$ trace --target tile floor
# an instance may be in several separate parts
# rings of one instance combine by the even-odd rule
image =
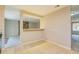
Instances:
[[[29,49],[24,48],[23,50],[19,51],[18,52],[18,53],[25,54],[71,54],[75,53],[73,54],[77,53],[70,50],[68,50],[64,48],[58,46],[47,42],[45,42],[41,44],[33,47],[31,48],[27,48]]]

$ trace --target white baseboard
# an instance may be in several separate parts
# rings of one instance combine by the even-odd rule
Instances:
[[[55,42],[49,40],[45,40],[48,42],[52,44],[54,44],[58,46],[66,49],[71,50],[71,48],[67,47],[64,46]]]

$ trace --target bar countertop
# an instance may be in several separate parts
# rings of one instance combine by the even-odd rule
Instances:
[[[44,29],[23,29],[23,31],[44,31]]]

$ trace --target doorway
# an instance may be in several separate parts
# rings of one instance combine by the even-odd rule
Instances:
[[[72,33],[71,31],[72,36],[70,37],[72,37],[71,42],[71,48],[74,52],[75,51],[79,52],[79,5],[74,5],[76,6],[72,5],[71,8],[71,15],[72,27]]]
[[[19,44],[20,40],[20,29],[19,31],[20,27],[20,21],[16,20],[13,20],[5,19],[5,47],[8,47],[13,46]]]
[[[21,16],[20,10],[17,9],[9,6],[5,6],[5,14],[4,27],[4,42],[3,47],[10,47],[18,45],[20,41],[20,14]]]
[[[15,20],[5,19],[5,47],[8,47],[15,46],[20,43],[20,21],[19,20]]]

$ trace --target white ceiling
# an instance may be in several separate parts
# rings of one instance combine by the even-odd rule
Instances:
[[[10,7],[5,7],[5,18],[9,20],[20,20],[20,10]]]
[[[57,8],[56,9],[56,5],[12,5],[14,6],[10,6],[21,10],[22,10],[32,13],[42,16],[44,16],[52,12],[56,11],[56,10],[64,7],[65,6],[60,6]]]

